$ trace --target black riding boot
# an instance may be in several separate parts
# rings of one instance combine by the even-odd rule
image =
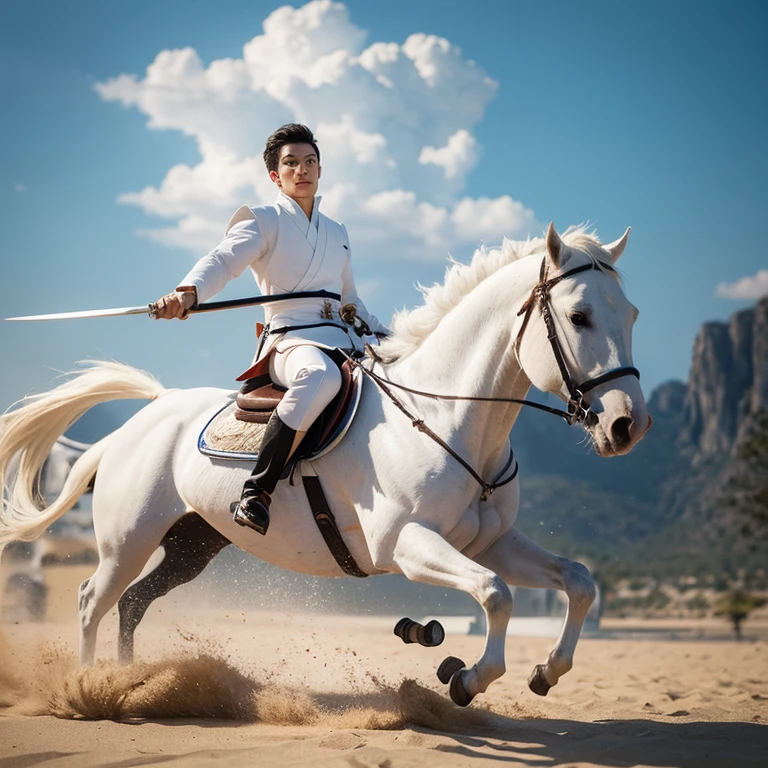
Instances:
[[[230,507],[234,521],[240,525],[251,528],[264,535],[269,525],[269,509],[273,493],[291,453],[296,431],[284,424],[275,410],[272,414],[266,428],[255,467],[252,474],[245,482],[240,502],[233,502]]]

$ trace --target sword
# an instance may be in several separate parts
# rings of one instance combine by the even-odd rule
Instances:
[[[241,307],[261,305],[280,301],[310,298],[324,298],[337,300],[341,299],[340,295],[326,290],[318,290],[253,297],[202,303],[190,309],[188,314],[218,311]],[[144,314],[154,319],[157,309],[153,302],[143,306],[79,311],[4,318],[9,321],[41,321],[109,317]]]

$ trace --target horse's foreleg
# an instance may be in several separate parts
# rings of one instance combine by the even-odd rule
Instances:
[[[544,696],[572,666],[574,651],[589,609],[595,597],[595,586],[588,569],[579,563],[554,555],[536,544],[519,531],[512,528],[476,559],[478,563],[494,570],[509,584],[526,587],[545,588],[555,588],[565,591],[568,598],[567,614],[561,633],[545,664],[536,666],[528,680],[531,691]]]
[[[119,614],[118,660],[126,665],[133,661],[134,633],[150,604],[156,599],[165,595],[173,589],[194,579],[205,569],[210,562],[230,541],[195,513],[188,513],[177,520],[167,533],[160,544],[164,551],[163,559],[154,570],[128,588],[118,602]]]
[[[409,523],[401,530],[393,555],[394,562],[409,580],[462,590],[472,595],[483,608],[487,618],[486,645],[482,656],[471,669],[463,669],[463,663],[444,662],[439,673],[442,681],[451,683],[450,694],[455,703],[465,706],[479,693],[484,692],[490,684],[505,673],[504,646],[506,630],[512,609],[512,598],[509,588],[497,574],[464,556],[436,532],[417,523]]]

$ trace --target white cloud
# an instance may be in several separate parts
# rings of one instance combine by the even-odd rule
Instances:
[[[461,129],[451,136],[445,146],[437,149],[427,145],[422,150],[418,159],[421,164],[433,164],[444,168],[446,179],[451,179],[463,176],[474,168],[478,158],[477,142],[468,131]]]
[[[500,241],[503,236],[523,232],[538,232],[540,228],[535,219],[533,211],[525,208],[522,204],[508,196],[503,196],[495,199],[485,198],[474,199],[465,197],[457,204],[451,215],[457,234],[467,241],[484,239]]]
[[[124,193],[118,197],[118,202],[138,206],[149,214],[167,218],[179,219],[180,225],[187,220],[206,220],[219,223],[216,229],[219,238],[233,211],[241,205],[243,200],[249,200],[266,193],[272,194],[272,184],[263,172],[263,161],[259,158],[251,157],[238,160],[234,154],[209,149],[201,163],[193,167],[183,164],[176,165],[170,168],[159,188],[149,186],[138,192]],[[189,247],[197,252],[201,246],[191,239]],[[206,232],[205,228],[200,228],[201,237]]]
[[[244,44],[242,58],[221,59],[205,65],[192,48],[160,51],[143,77],[124,73],[95,87],[102,98],[143,112],[151,129],[176,130],[194,138],[201,154],[198,165],[169,167],[161,184],[122,194],[119,202],[141,207],[146,213],[170,220],[168,226],[142,230],[143,235],[173,247],[184,247],[199,255],[214,246],[231,213],[242,203],[265,204],[274,201],[275,191],[260,160],[265,139],[277,126],[290,121],[304,122],[315,129],[321,151],[323,211],[347,224],[354,243],[364,243],[366,254],[441,259],[448,253],[470,252],[479,240],[500,240],[502,235],[521,237],[540,229],[532,212],[510,197],[471,199],[465,193],[465,177],[477,164],[481,152],[473,131],[496,92],[496,83],[447,40],[427,34],[412,34],[403,44],[379,42],[366,46],[366,32],[354,25],[343,3],[315,0],[297,9],[285,5],[263,20],[263,32]]]
[[[759,299],[768,295],[768,269],[759,269],[755,275],[750,276],[746,276],[733,283],[719,283],[716,290],[716,295],[721,298],[739,300],[748,300]]]
[[[199,255],[201,243],[215,243],[223,237],[226,221],[223,227],[220,222],[214,222],[208,219],[194,216],[186,216],[178,222],[176,226],[163,228],[143,229],[138,230],[137,234],[169,247],[180,248],[192,251]]]
[[[351,157],[355,163],[362,165],[371,165],[376,163],[385,151],[387,147],[387,139],[380,133],[368,133],[357,127],[349,114],[344,114],[339,123],[319,122],[315,131],[317,140],[323,147],[321,154],[342,157],[346,155]]]
[[[21,183],[16,183],[14,186],[14,191],[18,193],[23,193],[27,191],[27,186]]]

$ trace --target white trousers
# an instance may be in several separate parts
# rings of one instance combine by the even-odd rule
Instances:
[[[340,371],[334,362],[318,348],[311,345],[301,345],[273,354],[270,363],[270,374],[274,382],[288,388],[277,408],[278,415],[287,426],[298,432],[306,432],[312,424],[340,390],[342,381]]]

